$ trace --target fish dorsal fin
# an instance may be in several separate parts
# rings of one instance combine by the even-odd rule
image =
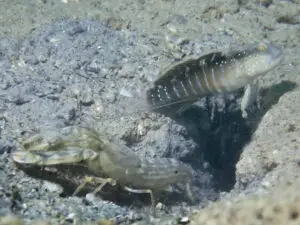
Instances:
[[[177,63],[171,65],[167,67],[159,73],[158,77],[153,83],[154,86],[158,84],[160,84],[167,80],[171,77],[183,76],[188,69],[196,71],[199,70],[201,66],[208,65],[212,65],[221,62],[221,61],[226,59],[226,55],[224,53],[220,52],[212,52],[197,58],[195,57],[191,57]]]

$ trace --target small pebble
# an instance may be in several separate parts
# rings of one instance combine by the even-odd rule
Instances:
[[[126,64],[125,64],[119,72],[119,75],[123,77],[127,77],[130,78],[134,77],[134,76],[136,72],[136,68],[133,64],[129,63],[128,63]]]
[[[87,68],[88,71],[91,72],[98,74],[101,70],[101,64],[95,60],[93,60],[89,65]]]
[[[124,88],[123,87],[120,91],[120,95],[123,96],[132,98],[133,96],[129,91]]]
[[[72,223],[74,221],[76,214],[75,213],[71,213],[67,215],[66,220],[67,221]]]
[[[62,191],[62,187],[59,185],[48,181],[44,181],[43,184],[44,189],[48,190],[50,192],[54,192],[61,193]]]
[[[93,107],[93,110],[98,114],[100,114],[104,112],[104,108],[103,103],[101,99],[96,99],[92,107]]]
[[[170,24],[168,24],[167,26],[168,32],[169,30],[172,34],[176,34],[178,32],[175,26]]]
[[[162,210],[166,207],[165,206],[163,203],[159,202],[158,204],[157,202],[156,209],[161,210]]]
[[[141,123],[139,123],[137,127],[137,131],[138,135],[143,136],[146,134],[146,130],[143,124]]]
[[[190,222],[189,218],[185,216],[185,217],[180,218],[179,223],[180,224],[188,224]]]
[[[96,196],[92,193],[88,193],[87,195],[86,193],[85,199],[89,202],[95,202],[97,200]]]

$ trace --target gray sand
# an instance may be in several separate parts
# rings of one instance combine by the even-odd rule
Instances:
[[[0,216],[14,214],[25,220],[26,224],[30,224],[32,220],[41,219],[52,224],[88,224],[103,219],[113,219],[118,223],[130,224],[137,221],[141,224],[177,224],[177,219],[189,215],[194,210],[207,206],[210,201],[229,201],[239,196],[262,195],[270,192],[281,183],[299,183],[300,138],[300,96],[299,85],[300,1],[166,1],[136,1],[132,0],[88,1],[32,0],[22,2],[2,0],[0,4],[0,178]],[[104,196],[86,195],[90,190],[77,197],[70,196],[83,177],[75,168],[60,167],[50,170],[34,167],[25,173],[12,162],[11,153],[20,149],[20,139],[30,133],[53,127],[57,129],[67,126],[87,124],[105,132],[128,146],[141,157],[172,157],[183,161],[195,169],[192,189],[195,196],[195,204],[191,204],[180,187],[174,187],[172,192],[166,192],[158,196],[164,207],[158,208],[158,219],[151,222],[149,196],[124,192],[106,186]],[[171,63],[190,56],[198,56],[206,52],[220,50],[229,51],[266,37],[282,48],[285,58],[283,63],[260,80],[262,104],[260,109],[253,107],[247,120],[241,117],[239,106],[242,90],[225,96],[216,96],[202,99],[177,120],[155,113],[137,112],[144,104],[142,92],[156,78],[159,71]],[[280,191],[274,194],[280,199]],[[128,93],[135,97],[127,98]],[[240,221],[235,224],[247,224]]]

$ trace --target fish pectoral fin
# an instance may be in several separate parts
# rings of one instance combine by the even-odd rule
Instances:
[[[247,108],[255,102],[257,102],[258,104],[259,109],[259,86],[257,83],[252,83],[254,84],[247,84],[245,87],[244,95],[243,95],[241,103],[241,108],[242,116],[243,118],[247,118],[248,114],[246,110]]]

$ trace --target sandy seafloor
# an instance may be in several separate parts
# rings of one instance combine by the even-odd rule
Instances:
[[[1,0],[0,5],[0,217],[0,224],[22,224],[16,219],[5,217],[11,215],[19,216],[26,225],[41,220],[40,224],[109,224],[109,220],[124,224],[184,224],[181,219],[186,216],[191,224],[300,224],[300,91],[298,85],[300,81],[300,0],[253,1],[155,0],[112,0],[108,1],[85,0],[29,0],[25,1]],[[183,161],[194,169],[192,188],[196,203],[191,204],[180,187],[160,195],[156,220],[150,216],[149,196],[123,192],[117,195],[118,190],[107,187],[102,194],[96,196],[86,195],[91,189],[76,197],[70,196],[84,175],[76,167],[43,168],[35,167],[25,173],[11,161],[11,153],[19,149],[22,136],[51,127],[61,128],[65,126],[87,124],[121,141],[142,157],[173,157]],[[170,64],[190,56],[198,56],[206,52],[220,50],[228,51],[265,38],[271,40],[283,50],[285,59],[276,69],[259,79],[261,90],[261,108],[252,107],[246,120],[241,117],[239,107],[242,90],[225,96],[217,96],[203,99],[179,118],[173,119],[160,114],[147,112],[139,113],[134,112],[144,100],[137,93],[150,85],[161,69]],[[132,93],[136,96],[128,103],[124,96]]]

